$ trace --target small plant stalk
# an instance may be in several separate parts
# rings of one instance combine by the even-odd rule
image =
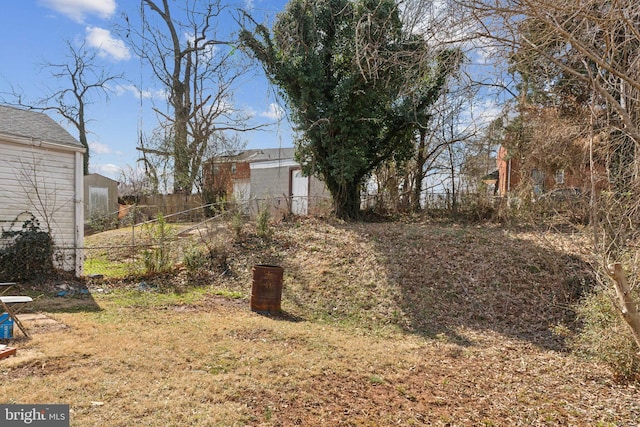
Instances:
[[[615,263],[608,266],[607,271],[610,276],[614,281],[614,285],[618,299],[618,307],[620,310],[623,318],[630,327],[632,331],[638,349],[640,350],[640,315],[638,311],[636,302],[632,299],[630,287],[629,287],[626,275],[621,264],[619,263]]]

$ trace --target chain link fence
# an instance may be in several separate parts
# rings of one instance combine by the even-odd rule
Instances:
[[[224,264],[224,242],[251,226],[255,233],[259,223],[266,224],[295,218],[295,210],[311,216],[322,217],[330,216],[332,211],[332,201],[325,197],[308,197],[303,200],[283,196],[256,198],[242,202],[222,202],[202,204],[200,196],[171,195],[162,197],[158,196],[127,205],[122,205],[118,211],[93,218],[85,224],[85,237],[83,247],[63,246],[36,240],[42,239],[49,234],[35,229],[28,233],[23,232],[25,224],[29,227],[30,217],[25,214],[10,220],[0,221],[3,232],[0,242],[0,280],[11,281],[27,279],[44,274],[52,270],[73,270],[78,259],[82,259],[85,275],[119,277],[167,271],[176,266],[187,268],[199,263],[202,255],[218,264]],[[450,210],[453,202],[449,193],[433,194],[425,198],[425,210]],[[458,203],[471,205],[474,195],[460,193]],[[363,199],[364,205],[375,204]]]
[[[269,227],[270,223],[289,220],[298,216],[291,212],[298,209],[302,216],[327,216],[331,214],[331,200],[325,197],[307,197],[303,200],[282,196],[276,197],[253,198],[243,202],[221,202],[194,206],[184,203],[187,209],[176,211],[175,204],[160,203],[152,204],[146,203],[126,205],[120,209],[118,221],[109,230],[104,229],[95,237],[90,231],[85,238],[84,252],[84,275],[119,277],[149,273],[159,273],[170,270],[175,267],[191,269],[205,263],[214,269],[224,270],[226,245],[248,229],[260,234],[260,227]],[[77,248],[57,248],[70,256]]]

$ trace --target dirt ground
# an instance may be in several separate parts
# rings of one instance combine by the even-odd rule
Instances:
[[[605,366],[573,354],[568,343],[580,326],[571,307],[593,286],[585,242],[580,233],[510,230],[495,226],[461,226],[414,222],[347,224],[310,220],[276,225],[269,240],[256,239],[249,230],[240,240],[227,235],[225,270],[193,275],[183,270],[170,275],[122,280],[88,280],[89,293],[60,297],[45,291],[32,308],[56,323],[27,321],[33,338],[14,340],[18,355],[0,361],[0,391],[6,403],[69,403],[72,410],[72,425],[359,426],[426,425],[449,426],[596,426],[640,426],[640,403],[637,384],[619,383]],[[251,267],[257,263],[277,263],[285,268],[281,316],[268,316],[250,311]]]

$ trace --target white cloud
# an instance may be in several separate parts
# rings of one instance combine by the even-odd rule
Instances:
[[[243,110],[246,117],[250,118],[254,118],[258,113],[257,112],[253,107],[249,106],[243,106]]]
[[[214,58],[216,54],[219,49],[214,43],[210,45],[206,45],[203,49],[201,49],[198,54],[200,58],[206,61],[211,62]],[[195,36],[190,33],[185,33],[185,37],[188,43],[194,44],[195,40]],[[202,48],[202,44],[206,43],[206,40],[200,40],[200,47]]]
[[[89,46],[98,49],[99,56],[104,57],[111,57],[114,61],[126,60],[130,59],[131,55],[129,49],[122,40],[113,38],[111,35],[110,31],[102,28],[90,26],[86,28],[86,40]]]
[[[108,177],[114,179],[118,180],[120,177],[122,171],[121,167],[114,164],[95,164],[90,166],[90,171],[93,173],[97,173]]]
[[[78,22],[84,22],[85,17],[88,15],[96,15],[104,19],[111,17],[114,13],[116,9],[116,0],[40,0],[41,4],[62,14]]]
[[[120,96],[128,92],[138,99],[142,98],[145,99],[166,99],[166,91],[162,90],[151,90],[147,89],[142,91],[134,85],[130,84],[126,85],[117,85],[111,89],[119,96]]]
[[[97,142],[89,142],[89,148],[91,153],[96,154],[113,154],[114,152],[110,147],[104,144]]]
[[[489,125],[494,120],[504,113],[502,106],[496,100],[489,98],[475,100],[466,108],[461,113],[461,119],[460,123],[461,129],[480,129]]]
[[[500,105],[494,100],[487,99],[478,106],[476,113],[479,120],[481,124],[487,125],[501,115],[503,110],[501,105]]]
[[[278,120],[282,118],[284,114],[284,110],[277,104],[275,103],[271,103],[266,111],[259,113],[259,116],[268,118],[272,120]]]

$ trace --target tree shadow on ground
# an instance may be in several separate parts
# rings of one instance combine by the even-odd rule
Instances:
[[[21,291],[33,297],[34,302],[25,308],[24,312],[64,313],[83,312],[98,312],[102,310],[93,297],[90,284],[85,279],[70,277],[62,278],[36,282],[19,284],[15,291]]]
[[[286,311],[276,312],[271,313],[269,312],[265,312],[257,311],[253,310],[253,312],[264,317],[265,318],[277,321],[282,321],[286,322],[297,323],[305,321],[306,319]]]
[[[372,243],[385,270],[389,286],[395,290],[394,299],[400,311],[395,320],[405,331],[429,337],[437,337],[443,334],[451,341],[463,345],[473,344],[458,332],[463,327],[479,330],[490,330],[506,336],[528,341],[546,349],[562,350],[566,348],[563,336],[555,331],[565,329],[576,330],[577,322],[573,306],[587,290],[593,286],[594,280],[591,267],[566,245],[573,239],[568,235],[513,231],[494,226],[485,227],[448,225],[388,223],[373,227],[369,225],[355,228],[364,240]]]

